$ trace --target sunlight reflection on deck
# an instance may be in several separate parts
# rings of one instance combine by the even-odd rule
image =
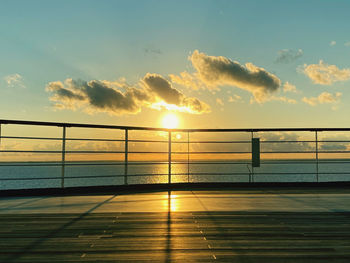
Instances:
[[[168,210],[168,212],[176,212],[178,210],[178,206],[179,206],[177,198],[178,196],[169,192],[168,194],[164,195],[164,200],[162,205],[165,211]]]

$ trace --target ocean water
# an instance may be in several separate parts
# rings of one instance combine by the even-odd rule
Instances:
[[[276,160],[270,161],[262,162],[261,167],[252,169],[251,165],[246,161],[234,161],[234,165],[226,162],[216,162],[202,161],[194,163],[172,163],[171,170],[172,174],[171,178],[172,182],[249,182],[249,174],[254,182],[315,182],[317,179],[317,168],[319,182],[335,181],[350,181],[350,162],[343,160],[331,161],[333,160],[322,160],[317,167],[316,163],[309,160],[293,160],[289,161]],[[62,168],[59,163],[42,163],[28,162],[26,163],[0,163],[0,190],[11,189],[23,189],[36,188],[61,187]],[[99,186],[120,185],[124,184],[125,168],[122,162],[109,163],[105,162],[76,163],[72,162],[65,165],[65,177],[64,181],[65,187],[82,186]],[[153,164],[146,162],[141,163],[137,162],[130,162],[128,166],[128,184],[168,183],[168,162]]]

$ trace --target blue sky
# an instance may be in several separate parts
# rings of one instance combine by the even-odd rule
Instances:
[[[180,93],[181,100],[177,106],[188,105],[188,98],[195,98],[209,106],[211,111],[191,113],[177,111],[182,127],[209,127],[222,128],[233,127],[348,127],[350,77],[347,72],[350,66],[350,37],[348,32],[350,3],[346,1],[170,1],[76,1],[2,1],[0,11],[0,118],[52,121],[102,123],[123,125],[159,126],[159,120],[168,110],[157,110],[149,105],[165,99],[152,89],[152,99],[144,101],[137,112],[120,111],[118,107],[92,104],[90,94],[83,93],[84,99],[69,101],[69,108],[62,97],[52,99],[58,90],[45,91],[49,83],[60,82],[64,85],[66,79],[89,81],[102,81],[126,83],[129,87],[112,86],[123,94],[131,87],[141,89],[148,72],[168,81],[172,88]],[[195,69],[193,62],[189,59],[196,50],[206,58],[221,56],[231,61],[237,61],[243,68],[249,62],[281,80],[279,87],[273,90],[264,85],[246,86],[238,84],[235,73],[227,80],[222,75],[214,84],[200,76],[202,68]],[[172,81],[170,75],[178,75],[186,71],[203,85],[199,90]],[[253,89],[262,87],[266,93],[263,101],[257,102]],[[297,92],[283,92],[286,81],[294,86]],[[287,56],[286,60],[277,61],[282,54]],[[63,105],[58,109],[54,107],[56,103]],[[331,78],[331,82],[325,83],[326,77]]]

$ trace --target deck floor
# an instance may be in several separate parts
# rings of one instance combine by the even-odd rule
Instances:
[[[350,262],[350,190],[301,191],[278,190],[244,191],[229,190],[160,192],[117,195],[45,197],[0,198],[0,262],[193,262]]]

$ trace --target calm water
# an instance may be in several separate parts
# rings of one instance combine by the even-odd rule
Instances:
[[[12,166],[5,166],[10,163],[2,163],[0,166],[0,179],[12,179],[10,180],[0,180],[0,189],[14,189],[50,187],[60,187],[61,181],[61,167],[56,165],[46,166],[36,166],[38,163],[11,163]],[[249,172],[246,162],[238,161],[234,164],[212,164],[204,161],[197,164],[190,164],[189,169],[190,173],[206,173],[203,175],[188,175],[188,164],[172,163],[172,182],[249,182]],[[82,163],[79,165],[76,163],[67,164],[65,168],[65,186],[119,185],[124,184],[124,165],[121,163],[116,163],[112,165],[101,162],[96,162],[89,165]],[[254,168],[254,182],[312,182],[316,180],[316,164],[301,160],[297,161],[274,161],[274,163],[263,163],[260,168]],[[168,179],[168,164],[164,163],[160,164],[130,163],[128,167],[128,184],[161,183],[166,183]],[[350,181],[350,163],[320,163],[318,168],[319,170],[319,181]],[[26,180],[24,179],[35,178],[35,180]],[[226,175],[229,173],[236,173],[231,175]],[[282,174],[284,173],[296,173],[294,174]],[[75,178],[77,177],[87,177],[85,178]]]

